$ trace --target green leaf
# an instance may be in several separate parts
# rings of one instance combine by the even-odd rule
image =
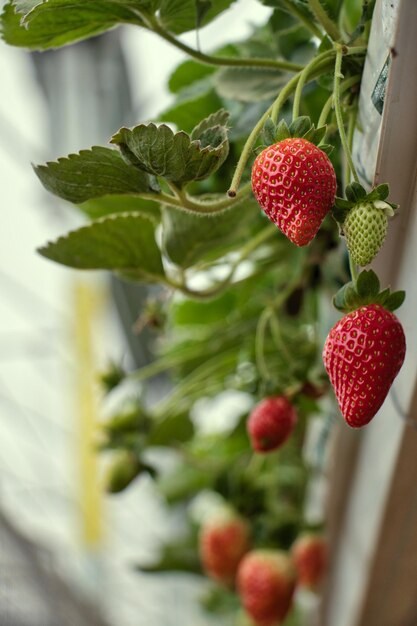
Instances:
[[[289,128],[285,120],[283,118],[279,123],[276,130],[275,137],[275,142],[278,142],[288,138],[291,136]]]
[[[180,502],[190,498],[203,489],[211,487],[215,479],[214,473],[199,469],[186,465],[182,465],[168,473],[161,476],[157,481],[157,489],[167,500],[170,503]]]
[[[356,282],[356,288],[358,295],[362,298],[373,298],[377,296],[379,292],[380,288],[380,282],[376,273],[372,270],[363,270],[359,275]]]
[[[387,184],[379,184],[375,189],[377,193],[380,200],[386,200],[386,199],[389,195],[389,185]]]
[[[171,75],[168,84],[169,88],[172,93],[178,93],[183,89],[204,78],[211,75],[216,71],[216,67],[202,64],[192,60],[188,60],[178,66]]]
[[[354,182],[346,187],[345,193],[348,200],[355,203],[366,197],[366,191],[358,182]]]
[[[336,202],[332,209],[332,215],[335,220],[341,225],[343,225],[345,221],[349,208],[338,206],[340,205]]]
[[[25,47],[38,50],[60,47],[98,34],[106,31],[121,23],[133,23],[140,24],[142,20],[129,8],[134,2],[99,0],[91,0],[87,2],[80,0],[50,0],[38,4],[24,16],[24,25],[22,21],[22,13],[15,13],[14,4],[10,3],[5,5],[1,18],[1,33],[4,40],[11,45]],[[19,3],[20,8],[31,8],[31,2]]]
[[[248,233],[248,226],[257,218],[257,204],[253,201],[248,201],[219,214],[207,215],[195,215],[167,207],[163,209],[163,248],[171,260],[176,264],[184,268],[190,267],[209,253],[219,252],[217,256],[223,256],[223,246],[231,241],[235,243],[243,242]]]
[[[192,140],[188,134],[182,131],[175,133],[167,126],[163,124],[158,126],[152,123],[147,125],[140,125],[132,129],[122,128],[110,141],[118,145],[126,159],[139,168],[151,174],[164,177],[179,186],[193,180],[202,180],[218,169],[227,157],[229,146],[227,138],[227,129],[223,127],[216,133],[216,143],[212,145],[204,145],[202,140]]]
[[[277,128],[275,124],[269,116],[264,125],[262,133],[264,143],[268,146],[276,142],[276,134]]]
[[[174,105],[164,111],[159,117],[160,121],[172,123],[184,131],[189,132],[198,124],[202,117],[207,116],[218,109],[222,106],[222,102],[215,91],[211,87],[209,83],[204,82],[202,90],[197,89],[187,96],[181,95],[181,97],[175,101]]]
[[[329,155],[333,152],[334,148],[334,146],[329,144],[322,144],[318,146],[320,147],[319,148],[328,155]]]
[[[406,292],[402,290],[390,294],[390,295],[385,301],[384,306],[391,311],[393,311],[397,309],[402,305],[404,301],[406,296]]]
[[[333,299],[333,304],[337,310],[344,311],[352,310],[361,304],[358,298],[358,295],[352,282],[349,282],[342,287],[336,294]]]
[[[252,102],[273,99],[287,81],[288,74],[267,69],[235,68],[225,68],[216,73],[213,79],[215,88],[219,95],[223,98],[235,100],[243,102]]]
[[[230,116],[229,112],[224,109],[221,109],[211,114],[196,125],[192,131],[191,136],[191,140],[200,140],[203,147],[212,145],[216,145],[223,140],[223,129],[227,128],[228,123]]]
[[[159,19],[163,26],[171,32],[178,34],[204,26],[215,18],[220,13],[227,9],[232,4],[233,0],[212,0],[205,3],[204,12],[202,13],[201,0],[162,0],[160,3]]]
[[[160,252],[156,244],[154,235],[155,223],[148,215],[134,214],[122,214],[105,218],[78,229],[39,249],[41,255],[54,261],[73,268],[86,269],[125,270],[131,272],[138,280],[153,281],[161,279],[164,274]]]
[[[147,446],[172,446],[176,444],[185,442],[192,438],[194,431],[194,427],[187,412],[178,414],[169,415],[163,419],[153,424],[147,440]]]
[[[289,127],[291,137],[302,137],[310,130],[312,126],[312,122],[308,116],[301,116],[294,120],[293,120]]]
[[[201,564],[196,547],[197,542],[195,537],[187,537],[183,539],[177,538],[173,542],[162,546],[158,560],[150,565],[136,567],[139,571],[148,573],[177,572],[186,572],[190,573],[201,574]]]
[[[110,195],[94,199],[89,200],[79,205],[82,212],[92,219],[96,219],[117,213],[133,213],[138,212],[144,214],[148,214],[155,220],[160,220],[161,214],[159,206],[156,202],[145,200],[139,197],[124,195]]]
[[[305,135],[303,135],[304,139],[306,139],[317,145],[321,142],[325,135],[327,130],[327,126],[325,126],[318,128],[314,128],[314,125]],[[321,147],[319,148],[323,150],[323,146],[319,146]]]
[[[155,181],[145,173],[126,163],[116,150],[103,147],[93,147],[88,150],[83,150],[78,154],[71,154],[56,161],[34,167],[35,172],[46,189],[56,195],[71,202],[80,203],[93,198],[97,198],[105,195],[120,194],[148,193],[156,190]]]
[[[344,209],[348,210],[353,207],[355,203],[350,201],[343,198],[336,197],[335,200],[335,206],[340,209]]]

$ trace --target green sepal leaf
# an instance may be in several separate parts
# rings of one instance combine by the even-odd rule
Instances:
[[[118,145],[123,155],[129,163],[153,175],[163,177],[180,187],[193,180],[203,180],[218,169],[227,157],[229,149],[226,127],[218,125],[211,128],[207,127],[198,139],[193,139],[186,133],[182,131],[175,133],[165,124],[158,126],[152,123],[146,125],[142,124],[132,129],[123,128],[111,138],[111,142]]]
[[[263,128],[262,135],[264,143],[267,147],[273,144],[277,141],[276,137],[277,131],[277,127],[270,117],[268,117]]]
[[[288,126],[285,120],[283,118],[279,123],[276,129],[275,138],[275,142],[278,142],[288,138],[291,137],[291,134]]]
[[[383,305],[389,310],[393,311],[397,309],[402,305],[404,301],[407,293],[403,290],[399,290],[401,291],[394,292],[388,296]]]
[[[359,275],[356,282],[356,288],[358,295],[362,298],[375,298],[379,294],[380,286],[380,282],[376,274],[373,270],[363,270]]]
[[[210,115],[195,126],[191,133],[191,140],[200,140],[202,147],[218,145],[224,138],[224,132],[227,128],[228,123],[230,116],[229,112],[224,109],[220,109],[220,110]]]
[[[359,275],[355,285],[352,281],[342,287],[333,298],[333,305],[339,310],[345,312],[349,312],[358,308],[361,306],[371,304],[379,304],[389,310],[392,311],[398,308],[403,302],[405,298],[405,291],[400,291],[391,293],[389,287],[380,292],[380,282],[376,274],[373,270],[363,270]]]
[[[364,188],[357,182],[354,182],[347,186],[345,192],[347,199],[354,203],[355,203],[365,198],[367,194]]]
[[[333,152],[334,148],[335,147],[329,144],[323,144],[318,146],[320,149],[328,155],[329,155]]]
[[[374,189],[377,193],[380,200],[386,200],[386,199],[389,195],[389,185],[385,183],[379,185]]]
[[[333,298],[333,304],[337,310],[344,311],[350,311],[355,309],[359,307],[361,303],[358,298],[358,295],[352,282],[349,282],[342,287],[335,295]]]
[[[160,252],[155,240],[154,230],[156,225],[149,215],[135,213],[115,215],[93,222],[60,238],[54,242],[49,243],[38,250],[41,255],[60,264],[79,269],[100,269],[129,272],[130,277],[143,282],[156,282],[164,278],[164,271]]]
[[[332,208],[332,213],[333,217],[339,224],[343,225],[345,221],[347,215],[350,210],[354,205],[354,203],[350,201],[343,198],[336,197],[334,205]]]
[[[116,150],[108,148],[95,146],[88,150],[83,150],[76,154],[61,158],[54,162],[49,162],[44,165],[34,166],[34,171],[46,189],[52,193],[66,200],[79,204],[91,199],[114,194],[125,194],[146,193],[158,191],[159,187],[154,178],[126,163]]]
[[[317,145],[321,142],[325,135],[327,130],[327,126],[322,126],[324,127],[316,128],[313,124],[308,131],[303,136],[303,138]],[[319,147],[322,149],[322,146]]]
[[[291,137],[304,137],[307,132],[312,128],[312,124],[310,118],[307,116],[300,116],[291,122],[289,129]]]

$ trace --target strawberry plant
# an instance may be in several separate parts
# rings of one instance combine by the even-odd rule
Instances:
[[[262,0],[271,10],[269,19],[244,40],[207,53],[186,44],[180,34],[202,28],[229,8],[231,0],[101,0],[9,0],[2,9],[1,32],[6,43],[34,50],[48,50],[94,36],[122,24],[151,31],[188,55],[168,81],[175,103],[152,122],[116,129],[107,146],[81,147],[79,152],[33,168],[45,189],[76,206],[86,215],[86,225],[38,248],[44,258],[79,270],[107,269],[126,281],[160,285],[160,297],[149,301],[137,328],[149,324],[158,335],[153,362],[131,373],[114,364],[102,378],[107,391],[134,380],[142,394],[124,403],[104,425],[101,447],[114,453],[107,480],[108,491],[118,493],[147,472],[169,506],[184,505],[188,531],[161,548],[160,560],[142,571],[188,571],[215,581],[202,603],[227,623],[274,624],[297,618],[291,610],[299,567],[299,583],[314,587],[324,574],[324,556],[302,540],[312,525],[303,512],[311,463],[302,454],[310,417],[321,410],[319,398],[329,390],[321,358],[323,343],[320,333],[323,299],[333,290],[335,307],[345,314],[330,332],[324,346],[324,364],[346,422],[355,428],[367,424],[379,410],[405,358],[405,338],[400,322],[392,312],[402,303],[405,293],[382,290],[375,272],[357,269],[368,265],[379,252],[396,205],[390,201],[386,183],[367,190],[361,185],[351,153],[374,1],[370,0]],[[222,432],[204,432],[196,417],[231,390],[249,401],[233,418],[221,403],[217,411],[224,413]],[[173,386],[168,394],[150,407],[146,401],[146,383],[161,372],[169,373]],[[202,491],[214,498],[220,512],[211,523],[193,513]],[[177,463],[169,473],[149,459],[148,452],[155,447],[175,450]]]

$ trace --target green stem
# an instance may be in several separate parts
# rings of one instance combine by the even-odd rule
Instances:
[[[338,41],[341,39],[341,35],[337,25],[328,15],[326,11],[321,4],[320,0],[308,0],[309,7],[319,23],[321,24],[326,32],[333,41]]]
[[[250,58],[228,57],[213,56],[205,54],[187,45],[175,37],[162,27],[158,20],[150,16],[146,16],[140,13],[140,16],[149,30],[151,30],[173,45],[201,63],[209,65],[231,67],[245,67],[258,68],[296,72],[300,71],[303,67],[302,65],[283,60],[277,60],[265,58]]]
[[[334,97],[332,93],[329,97],[324,105],[317,124],[317,127],[321,127],[325,125],[333,104]],[[344,80],[340,85],[340,94],[344,93],[344,92],[355,85],[360,82],[361,76],[358,74]]]
[[[322,38],[323,34],[321,31],[313,21],[309,20],[307,16],[301,11],[293,3],[288,0],[281,0],[281,4],[284,5],[287,12],[290,13],[300,22],[316,37],[320,39]]]
[[[333,94],[336,119],[343,150],[349,166],[350,171],[355,181],[360,182],[354,165],[345,130],[341,104],[340,97],[340,86],[343,75],[341,71],[343,54],[343,50],[342,46],[336,46],[336,56]]]
[[[304,69],[299,75],[296,88],[294,97],[293,110],[293,121],[299,116],[299,112],[302,94],[303,89],[309,76],[313,69],[323,61],[334,55],[334,50],[327,50],[314,58],[306,65]]]
[[[256,332],[255,345],[256,362],[262,379],[267,381],[271,380],[271,373],[267,365],[265,358],[265,337],[270,315],[270,311],[267,307],[262,313],[259,320]]]
[[[142,193],[138,194],[141,198],[181,209],[188,212],[202,214],[210,214],[222,211],[232,207],[246,199],[249,195],[251,188],[250,183],[246,183],[234,197],[226,197],[222,196],[221,199],[213,201],[199,200],[198,197],[190,196],[184,192],[177,190],[175,195],[171,195],[163,192],[157,193]]]
[[[296,74],[286,85],[281,91],[274,103],[270,106],[257,123],[251,132],[243,148],[227,195],[233,198],[238,194],[238,189],[245,167],[257,138],[270,114],[272,119],[276,123],[279,112],[286,99],[289,97],[296,87],[300,74]],[[329,70],[331,66],[330,61],[326,61],[320,63],[311,74],[307,82],[315,79],[325,71]]]
[[[236,271],[240,264],[245,259],[264,242],[276,234],[277,230],[275,226],[271,225],[265,228],[254,237],[243,247],[237,260],[233,262],[227,275],[222,281],[214,286],[204,290],[197,291],[187,286],[185,282],[178,283],[173,280],[168,278],[166,282],[168,286],[179,290],[186,295],[199,300],[208,300],[220,295],[223,291],[229,287]]]
[[[358,275],[358,271],[356,266],[352,259],[351,255],[348,252],[349,258],[349,266],[350,270],[351,278],[354,284],[356,284],[357,279]]]

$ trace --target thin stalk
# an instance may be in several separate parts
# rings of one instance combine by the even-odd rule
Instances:
[[[334,97],[332,93],[329,97],[324,105],[319,119],[316,127],[321,127],[325,125],[328,117],[332,108],[333,104]],[[346,91],[353,86],[360,82],[361,76],[358,74],[344,80],[340,85],[340,95]]]
[[[171,287],[179,290],[186,295],[199,300],[208,300],[220,295],[223,291],[229,287],[236,271],[243,260],[247,258],[253,250],[257,249],[262,243],[276,234],[277,230],[275,226],[272,225],[265,228],[254,237],[243,247],[237,260],[233,262],[227,275],[221,282],[205,290],[196,291],[187,286],[185,282],[178,283],[170,279],[167,280],[167,285]]]
[[[299,72],[303,67],[302,65],[283,60],[277,60],[265,58],[250,58],[224,57],[208,55],[185,44],[163,28],[159,22],[154,17],[141,15],[142,18],[148,28],[173,45],[201,63],[209,65],[229,67],[242,67],[259,68],[275,70],[283,70],[293,72]]]
[[[327,50],[314,58],[306,65],[304,69],[300,74],[298,79],[294,97],[293,110],[293,120],[297,118],[299,114],[302,92],[308,78],[314,67],[320,64],[321,62],[334,55],[334,50]]]
[[[326,32],[333,41],[338,41],[341,39],[341,35],[339,29],[337,25],[329,16],[319,0],[308,0],[309,7],[319,23],[321,24]]]
[[[136,194],[141,198],[181,209],[192,213],[205,214],[210,214],[222,211],[232,207],[243,201],[249,196],[251,188],[250,183],[246,183],[234,197],[222,197],[218,200],[212,201],[199,200],[198,197],[190,196],[183,192],[176,191],[175,195],[171,195],[163,192],[157,193],[142,193]]]
[[[344,153],[347,160],[350,171],[355,181],[360,182],[354,165],[345,130],[341,104],[340,97],[340,87],[343,76],[341,71],[343,55],[343,50],[342,46],[336,46],[336,54],[335,69],[333,94],[335,114],[338,128],[341,142]]]
[[[267,365],[265,358],[265,339],[270,315],[270,311],[267,307],[262,313],[260,317],[256,332],[255,345],[256,362],[262,379],[267,381],[271,380],[271,373]]]
[[[349,252],[348,251],[349,259],[349,266],[350,270],[351,278],[354,284],[356,284],[357,279],[358,275],[358,270],[355,263],[354,263],[352,258]]]

